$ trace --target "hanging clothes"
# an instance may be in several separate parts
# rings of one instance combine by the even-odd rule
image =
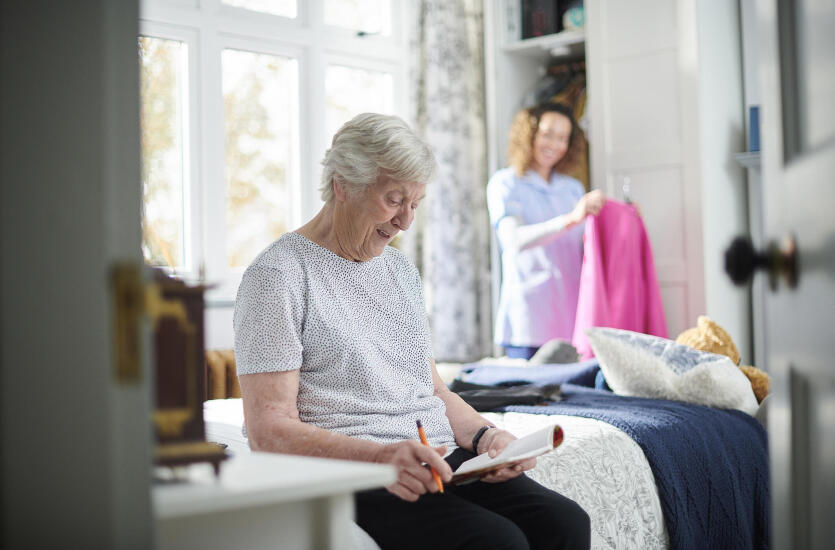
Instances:
[[[572,343],[585,360],[594,356],[584,329],[599,326],[624,329],[666,338],[668,334],[659,287],[649,240],[642,220],[633,205],[609,199],[597,216],[588,216],[585,223],[583,262],[580,279],[580,288]]]

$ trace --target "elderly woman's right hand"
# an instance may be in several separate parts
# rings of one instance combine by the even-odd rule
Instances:
[[[579,223],[583,221],[587,215],[597,215],[601,209],[606,200],[606,196],[604,192],[600,190],[592,190],[581,197],[572,212],[572,218],[575,223]]]
[[[383,446],[377,456],[377,462],[392,464],[397,468],[397,481],[392,485],[385,487],[388,491],[409,502],[414,502],[423,494],[427,492],[439,492],[429,469],[424,464],[434,467],[443,481],[449,481],[452,476],[451,468],[442,457],[446,452],[446,446],[432,447],[425,446],[416,440],[408,440]]]

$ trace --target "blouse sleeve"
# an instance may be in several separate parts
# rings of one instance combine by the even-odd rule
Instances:
[[[235,349],[236,365],[238,374],[284,371],[302,368],[302,334],[304,318],[304,280],[301,271],[260,265],[254,265],[246,270],[239,287],[234,314]]]
[[[583,185],[580,181],[574,178],[569,178],[571,182],[572,188],[572,195],[573,193],[575,203],[579,201],[586,193],[585,187]]]
[[[491,224],[495,229],[504,217],[509,216],[518,217],[524,219],[524,208],[522,202],[518,196],[517,187],[514,183],[514,178],[512,172],[508,169],[497,172],[490,180],[487,187],[487,194],[488,208]]]

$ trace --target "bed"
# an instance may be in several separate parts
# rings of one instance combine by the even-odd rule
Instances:
[[[592,523],[592,548],[596,550],[613,549],[768,548],[768,480],[767,443],[764,428],[753,418],[741,412],[663,400],[619,396],[607,391],[562,382],[562,401],[536,405],[508,405],[483,415],[519,437],[557,419],[566,434],[563,444],[552,453],[541,457],[529,476],[576,501],[589,513]],[[250,452],[242,431],[243,413],[236,381],[228,373],[234,371],[234,357],[206,377],[209,382],[224,379],[222,394],[208,393],[204,408],[207,440],[223,443],[230,454]],[[502,370],[494,365],[484,369],[499,387],[509,383],[542,383],[543,368]],[[462,368],[439,364],[439,372],[447,380]],[[356,546],[362,548],[374,548],[373,544],[358,532]],[[465,372],[478,375],[478,369],[468,368]]]

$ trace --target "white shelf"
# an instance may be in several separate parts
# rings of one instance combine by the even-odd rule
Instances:
[[[761,161],[761,154],[758,150],[753,152],[749,152],[739,153],[733,154],[738,163],[747,168],[759,168]]]
[[[582,30],[568,30],[563,32],[538,37],[515,41],[505,43],[502,47],[502,51],[510,53],[516,53],[525,55],[536,54],[546,52],[556,57],[564,56],[579,52],[584,48],[585,40],[585,32]]]

